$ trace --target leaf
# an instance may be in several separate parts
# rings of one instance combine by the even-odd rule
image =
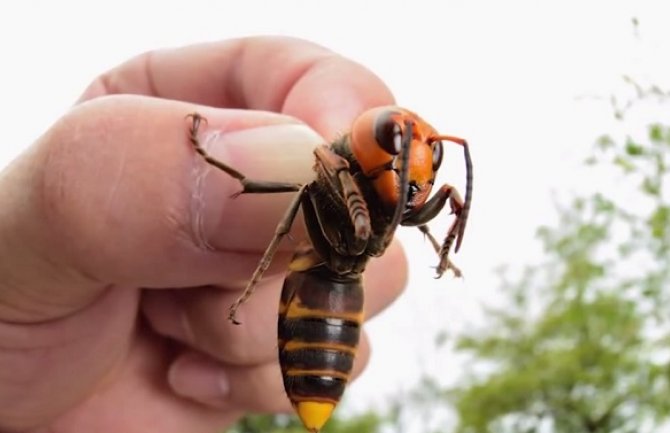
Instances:
[[[606,135],[601,135],[596,141],[596,146],[601,150],[606,150],[613,147],[615,143],[613,139],[610,135],[604,134]]]
[[[612,161],[614,165],[619,167],[620,168],[626,173],[631,173],[637,171],[637,167],[627,158],[620,155],[617,155]]]
[[[650,176],[645,176],[642,182],[641,188],[643,192],[649,195],[654,196],[659,196],[661,189],[661,185],[658,178],[648,177]]]
[[[639,156],[644,154],[644,147],[639,144],[629,139],[629,140],[626,141],[625,150],[628,155],[633,156]]]
[[[652,142],[659,143],[663,140],[663,129],[662,125],[658,124],[653,124],[649,126],[649,138]]]
[[[665,205],[663,206],[659,206],[653,213],[649,220],[649,224],[651,231],[652,236],[657,239],[665,239],[667,236],[668,230],[670,227],[670,206]]]

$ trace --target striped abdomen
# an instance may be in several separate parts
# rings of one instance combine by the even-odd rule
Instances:
[[[360,274],[339,276],[322,265],[305,271],[290,273],[284,283],[279,312],[278,328],[279,338],[279,358],[286,392],[306,428],[312,432],[317,432],[327,420],[341,397],[350,376],[359,339],[361,323],[363,319],[363,293]]]

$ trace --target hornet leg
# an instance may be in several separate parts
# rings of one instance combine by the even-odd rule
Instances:
[[[418,226],[418,229],[428,238],[437,254],[440,255],[441,247],[439,243],[430,232],[428,226],[424,224]],[[461,270],[447,257],[444,266],[444,270],[441,271],[443,272],[446,270],[451,269],[454,274],[457,278],[461,278],[463,274]]]
[[[250,297],[263,274],[269,266],[282,238],[288,234],[298,211],[303,193],[306,187],[296,183],[276,182],[252,180],[233,168],[209,155],[201,145],[197,136],[199,128],[206,119],[196,112],[186,116],[192,121],[188,133],[188,137],[196,152],[201,155],[207,163],[223,171],[240,182],[243,189],[234,196],[246,193],[275,193],[300,191],[293,199],[286,212],[276,229],[273,237],[243,293],[231,306],[229,312],[229,319],[235,324],[240,324],[235,318],[237,309]]]
[[[235,317],[238,309],[252,294],[257,284],[261,279],[263,274],[268,268],[277,249],[282,238],[288,234],[300,206],[303,194],[308,186],[303,186],[295,196],[275,230],[275,233],[245,289],[241,296],[232,304],[229,310],[229,320],[235,324],[240,324]]]
[[[322,174],[328,188],[333,195],[341,195],[348,212],[350,221],[354,229],[354,236],[346,240],[346,249],[339,241],[341,235],[340,231],[332,227],[322,226],[322,230],[328,241],[340,254],[355,255],[361,254],[365,249],[372,232],[370,217],[368,208],[362,193],[349,171],[349,163],[326,146],[322,146],[315,149],[316,163],[316,171]]]
[[[464,202],[457,190],[452,186],[448,184],[444,184],[428,202],[418,212],[403,220],[402,225],[408,226],[417,225],[422,232],[428,236],[435,248],[437,242],[433,237],[428,235],[426,223],[434,218],[441,212],[448,200],[452,212],[456,217],[447,234],[441,247],[436,248],[440,259],[437,269],[437,275],[438,279],[448,268],[457,269],[447,258],[454,240],[457,240],[457,250],[460,245],[460,237],[462,236],[461,225],[464,224]]]
[[[191,125],[188,132],[188,137],[196,152],[200,154],[207,163],[225,172],[240,182],[243,190],[233,195],[235,196],[246,193],[269,193],[292,192],[300,190],[300,184],[295,183],[266,181],[249,179],[241,173],[233,168],[209,155],[206,150],[202,147],[198,139],[197,134],[201,124],[207,120],[198,113],[193,113],[186,116],[191,120]]]

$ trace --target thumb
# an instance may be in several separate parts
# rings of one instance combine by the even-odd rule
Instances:
[[[207,166],[188,142],[188,114],[196,110],[208,120],[202,139],[212,153],[249,176],[271,180],[303,182],[311,178],[312,148],[323,141],[318,135],[292,117],[257,111],[216,109],[174,101],[135,96],[115,96],[96,99],[75,107],[2,173],[0,182],[0,257],[0,320],[19,322],[43,321],[68,315],[89,304],[111,285],[146,287],[181,287],[208,284],[225,277],[247,276],[271,235],[277,220],[291,194],[278,194],[272,197],[242,197],[233,204],[229,195],[240,189],[239,183],[227,175]],[[226,260],[232,257],[243,265]]]

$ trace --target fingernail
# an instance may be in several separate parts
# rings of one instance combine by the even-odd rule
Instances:
[[[207,130],[200,136],[202,146],[209,155],[244,175],[247,179],[304,184],[314,179],[314,148],[324,143],[324,139],[304,124],[293,122],[256,127],[237,131]],[[257,246],[248,244],[249,225],[253,223],[262,230],[256,234],[265,240],[265,228],[273,229],[290,199],[291,194],[251,194],[234,199],[230,198],[243,189],[238,180],[216,167],[206,164],[203,159],[195,168],[195,184],[193,206],[195,233],[202,244],[213,249],[222,248],[256,248]],[[241,232],[247,235],[240,236]]]
[[[203,145],[209,154],[223,162],[232,166],[249,178],[262,179],[269,179],[286,182],[305,182],[313,176],[312,168],[314,160],[313,149],[317,146],[324,143],[324,139],[306,125],[299,123],[287,123],[285,124],[276,124],[229,132],[212,131],[206,135]]]
[[[173,363],[168,372],[168,383],[176,394],[208,405],[219,406],[225,403],[229,394],[230,388],[229,381],[225,372],[216,361],[199,354],[191,353],[182,356]]]

